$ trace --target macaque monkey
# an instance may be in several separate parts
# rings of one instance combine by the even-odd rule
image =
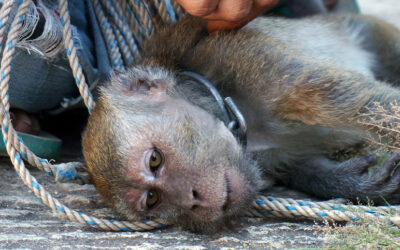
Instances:
[[[261,188],[265,176],[273,178],[288,186],[325,199],[337,197],[363,201],[372,200],[377,204],[383,203],[383,198],[391,204],[400,204],[400,168],[396,168],[400,155],[395,153],[373,174],[367,170],[377,162],[377,157],[373,155],[338,162],[331,157],[334,152],[362,145],[365,131],[380,132],[358,122],[359,116],[368,116],[374,103],[390,108],[389,104],[396,101],[400,104],[400,90],[396,87],[400,78],[400,32],[394,27],[375,18],[357,15],[343,15],[305,18],[296,20],[277,18],[258,18],[240,30],[207,34],[204,22],[189,18],[158,31],[145,49],[142,63],[123,72],[113,74],[110,80],[101,90],[101,94],[83,135],[83,147],[84,159],[96,188],[106,201],[127,219],[160,218],[197,230],[210,230],[218,228],[247,209]],[[208,78],[224,97],[230,96],[239,108],[247,121],[247,147],[241,144],[224,123],[222,113],[213,97],[201,84],[181,80],[179,76],[181,71],[193,71]]]

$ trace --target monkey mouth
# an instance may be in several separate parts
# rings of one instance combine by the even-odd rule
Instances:
[[[227,173],[226,172],[224,178],[225,176],[226,190],[226,199],[222,208],[224,212],[229,208],[231,204],[232,188],[232,183]]]

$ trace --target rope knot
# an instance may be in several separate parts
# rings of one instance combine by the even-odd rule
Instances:
[[[81,179],[81,176],[78,175],[78,172],[76,168],[78,168],[82,167],[83,163],[77,162],[72,162],[68,163],[64,163],[56,165],[55,166],[56,168],[55,181],[63,183]]]

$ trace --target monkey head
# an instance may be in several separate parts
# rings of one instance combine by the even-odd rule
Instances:
[[[121,214],[127,219],[134,220],[151,217],[159,218],[183,225],[194,230],[211,230],[223,224],[239,214],[250,205],[261,185],[261,175],[254,161],[246,154],[223,122],[208,112],[192,103],[178,94],[175,76],[166,69],[138,66],[126,72],[113,75],[109,84],[101,89],[101,96],[88,122],[87,128],[83,135],[83,150],[86,165],[94,183],[100,194]]]

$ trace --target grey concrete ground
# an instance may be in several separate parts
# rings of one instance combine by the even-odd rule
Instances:
[[[91,248],[110,249],[118,248],[135,249],[154,249],[162,247],[181,249],[226,248],[285,248],[322,247],[325,239],[320,233],[319,226],[310,221],[297,222],[286,220],[274,220],[246,219],[238,223],[235,230],[221,232],[215,235],[203,235],[191,233],[175,227],[146,232],[131,233],[127,232],[119,233],[100,231],[64,220],[44,205],[33,194],[21,181],[7,160],[2,160],[0,164],[0,248],[47,249]],[[32,174],[50,191],[65,204],[73,208],[95,216],[108,218],[113,217],[111,212],[97,195],[92,186],[82,186],[70,184],[55,184],[49,177],[38,171],[32,169]],[[363,12],[379,16],[400,27],[400,0],[359,0]],[[277,189],[272,191],[275,196],[286,195],[294,198],[302,195],[289,191]]]

